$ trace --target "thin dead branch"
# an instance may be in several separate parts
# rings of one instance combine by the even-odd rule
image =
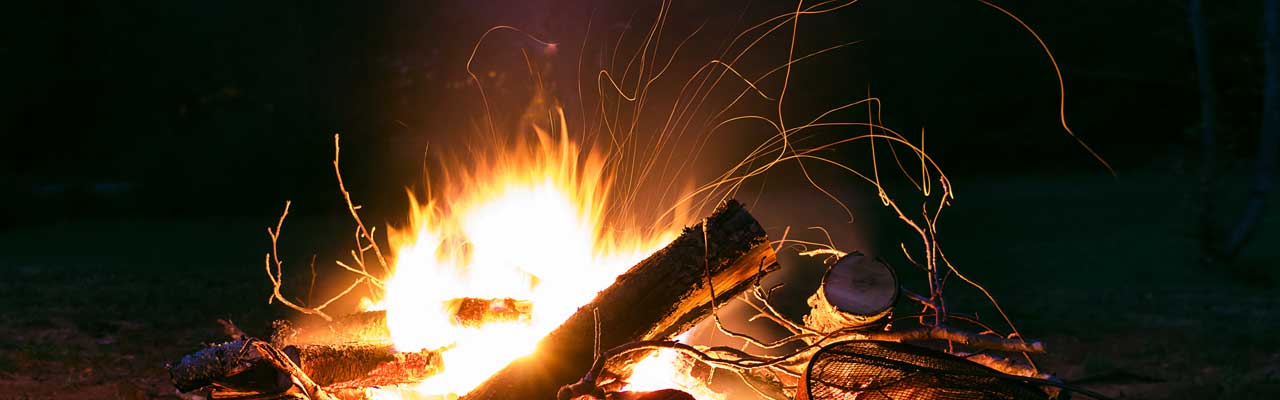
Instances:
[[[354,204],[349,193],[345,187],[342,177],[340,167],[340,134],[334,134],[334,156],[333,165],[338,185],[348,209],[357,228],[357,246],[361,255],[370,249],[375,253],[378,262],[382,269],[384,274],[390,274],[390,268],[385,258],[381,249],[378,245],[372,230],[366,228],[358,212],[361,206]],[[367,241],[367,245],[360,244],[360,237]],[[362,260],[357,262],[363,270],[364,264]],[[365,273],[367,276],[367,269]]]
[[[282,294],[283,278],[283,262],[279,256],[278,243],[284,222],[288,214],[291,202],[287,201],[284,209],[278,220],[276,227],[273,229],[268,226],[267,230],[271,241],[271,250],[264,258],[265,270],[272,285],[272,294],[268,300],[269,304],[275,301],[304,314],[317,316],[331,322],[333,317],[323,311],[332,303],[348,294],[361,283],[365,282],[367,278],[363,276],[355,280],[344,290],[317,306],[311,307],[304,306],[289,300]]]

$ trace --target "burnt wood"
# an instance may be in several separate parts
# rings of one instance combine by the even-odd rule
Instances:
[[[298,366],[317,383],[325,387],[357,385],[361,382],[370,383],[363,386],[380,386],[416,383],[438,372],[441,364],[440,353],[432,351],[412,352],[396,352],[392,346],[386,345],[342,344],[329,344],[327,345],[302,345],[285,347],[284,352],[294,359]]]

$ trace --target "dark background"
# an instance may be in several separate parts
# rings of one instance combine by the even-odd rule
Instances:
[[[332,133],[347,136],[351,180],[367,198],[415,183],[423,143],[472,134],[479,114],[475,88],[465,87],[464,59],[485,28],[507,23],[568,44],[549,62],[571,67],[590,9],[573,2],[487,2],[464,5],[421,2],[354,4],[224,2],[217,5],[58,2],[17,7],[6,13],[4,124],[3,171],[8,224],[46,222],[50,219],[127,214],[145,216],[262,215],[276,209],[281,199],[328,199],[333,190],[327,167]],[[840,14],[842,23],[815,23],[804,30],[813,45],[863,39],[856,49],[821,58],[811,81],[796,84],[796,102],[829,105],[870,91],[885,100],[885,124],[908,133],[926,129],[932,150],[951,174],[972,175],[1030,169],[1092,171],[1099,166],[1058,127],[1055,75],[1031,36],[1003,15],[979,4],[918,1],[872,2]],[[1185,169],[1193,161],[1197,118],[1195,74],[1183,10],[1179,2],[1112,1],[1087,3],[1047,2],[1008,5],[1046,38],[1064,72],[1067,119],[1081,136],[1124,173],[1147,167]],[[1208,7],[1222,96],[1228,154],[1249,157],[1261,103],[1257,6],[1249,2],[1216,2]],[[699,6],[671,20],[675,25],[714,24],[695,43],[720,44],[716,23],[740,29],[778,7],[725,4]],[[640,6],[597,5],[594,37],[611,39]],[[639,13],[638,26],[652,17]]]
[[[505,23],[562,44],[558,53],[533,55],[560,85],[552,94],[574,105],[574,62],[602,63],[599,45],[626,31],[647,28],[653,5],[601,4],[569,0],[488,2],[157,2],[47,2],[4,6],[0,74],[6,82],[0,103],[0,263],[0,390],[40,397],[148,398],[170,396],[162,363],[219,337],[208,321],[230,316],[261,333],[270,319],[290,315],[265,301],[270,289],[258,263],[268,244],[263,227],[273,223],[286,198],[294,202],[287,257],[335,259],[351,245],[348,224],[331,170],[333,133],[342,133],[345,180],[375,226],[400,223],[406,208],[403,189],[420,183],[425,147],[444,154],[482,141],[482,106],[463,66],[483,31]],[[1122,398],[1266,398],[1280,388],[1280,344],[1268,334],[1276,325],[1277,218],[1270,212],[1239,262],[1250,273],[1198,265],[1194,225],[1199,97],[1184,1],[1009,1],[1001,3],[1035,29],[1054,53],[1065,84],[1065,116],[1075,132],[1115,168],[1114,176],[1061,129],[1054,67],[1030,34],[1004,15],[976,1],[867,1],[802,26],[799,46],[810,51],[847,40],[863,42],[810,63],[792,81],[787,115],[803,116],[871,94],[882,98],[884,124],[911,136],[925,129],[928,149],[956,184],[957,198],[943,225],[948,256],[995,290],[1023,329],[1057,347],[1044,364],[1068,379],[1098,378],[1097,388]],[[1206,7],[1219,91],[1222,218],[1229,221],[1246,188],[1261,112],[1260,1],[1212,1]],[[827,226],[838,247],[893,254],[905,236],[864,185],[834,180],[832,185],[860,216],[853,223],[782,170],[752,210],[776,237],[783,227]],[[670,17],[671,40],[705,22],[704,31],[685,50],[692,69],[733,34],[792,5],[718,1],[678,5]],[[495,72],[496,104],[518,111],[531,87],[514,55],[537,46],[505,35],[479,54]],[[707,177],[754,141],[726,140],[692,176]],[[766,42],[761,56],[743,63],[759,70],[778,65],[781,46]],[[597,41],[581,54],[575,47],[585,36]],[[858,154],[836,152],[834,158],[856,162]]]

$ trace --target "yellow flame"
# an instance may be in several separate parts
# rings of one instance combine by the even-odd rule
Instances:
[[[653,391],[665,389],[679,389],[691,395],[698,400],[725,400],[726,396],[711,389],[706,382],[692,375],[693,360],[682,359],[678,351],[671,349],[660,349],[636,363],[632,369],[631,376],[626,379],[627,385],[621,390],[638,392]],[[688,331],[675,339],[684,343],[688,333]]]
[[[537,128],[537,145],[519,144],[494,155],[478,158],[467,171],[461,171],[441,192],[444,201],[420,203],[410,195],[412,209],[408,229],[391,230],[391,245],[396,249],[393,275],[386,281],[384,297],[377,306],[385,309],[391,337],[398,351],[442,350],[444,371],[420,383],[415,391],[425,395],[464,395],[512,361],[533,352],[537,342],[615,280],[618,275],[672,239],[675,231],[644,235],[649,229],[611,229],[604,220],[610,181],[603,158],[593,152],[584,153],[566,136],[562,112],[557,137]],[[463,298],[522,300],[533,304],[527,319],[467,325],[454,322],[453,300]]]

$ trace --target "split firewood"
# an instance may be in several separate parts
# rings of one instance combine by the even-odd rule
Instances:
[[[592,367],[598,349],[607,349],[638,340],[666,339],[685,331],[711,313],[713,298],[706,282],[711,281],[717,304],[727,301],[747,288],[760,276],[776,268],[775,255],[762,228],[740,203],[732,200],[721,205],[714,214],[701,223],[685,229],[681,236],[628,271],[541,341],[533,354],[512,363],[465,396],[466,399],[518,399],[554,397],[561,386],[573,383]],[[618,365],[628,365],[648,354],[638,350]]]
[[[892,268],[882,261],[854,252],[842,257],[825,271],[820,288],[807,300],[812,312],[803,318],[805,325],[818,332],[827,333],[844,329],[870,327],[890,314],[899,294],[899,288],[896,276]]]
[[[283,320],[274,321],[271,337],[272,344],[281,349],[289,346],[318,345],[349,345],[353,344],[370,345],[391,345],[390,334],[386,326],[386,311],[367,311],[342,316],[330,321],[309,320],[297,323]]]
[[[285,347],[284,352],[294,358],[300,368],[317,383],[325,387],[338,386],[352,386],[351,382],[378,381],[374,386],[416,383],[438,372],[442,363],[438,352],[428,351],[403,353],[395,351],[391,345],[373,345],[353,344],[349,345],[330,344],[326,345],[301,345]]]
[[[442,366],[439,352],[429,350],[416,353],[402,353],[395,350],[386,327],[385,311],[369,311],[338,317],[331,321],[314,321],[297,325],[287,321],[276,321],[272,337],[273,344],[292,356],[299,367],[317,383],[328,388],[348,388],[416,383],[438,372]],[[508,298],[498,299],[463,298],[452,301],[447,305],[454,310],[454,323],[460,326],[472,326],[495,321],[517,321],[530,318],[531,306],[528,302]]]
[[[293,322],[281,320],[275,322],[270,341],[279,348],[284,348],[288,346],[348,344],[369,345],[391,345],[390,331],[386,328],[386,311],[365,311],[338,317],[330,321],[312,319],[301,322]],[[532,305],[529,301],[507,298],[488,299],[474,298],[459,298],[448,302],[445,306],[450,308],[454,316],[454,324],[458,326],[477,326],[487,322],[527,320],[531,316]]]
[[[347,380],[326,386],[326,390],[339,391],[347,389],[362,389],[372,387],[386,387],[413,384],[420,382],[441,371],[442,361],[439,353],[432,351],[421,351],[423,352],[393,353],[391,360],[379,363],[372,369],[353,379]]]
[[[450,301],[445,306],[454,311],[453,323],[458,326],[471,327],[477,327],[490,322],[507,322],[528,321],[531,316],[532,308],[532,303],[526,300],[519,300],[508,298],[494,299],[463,298]]]

